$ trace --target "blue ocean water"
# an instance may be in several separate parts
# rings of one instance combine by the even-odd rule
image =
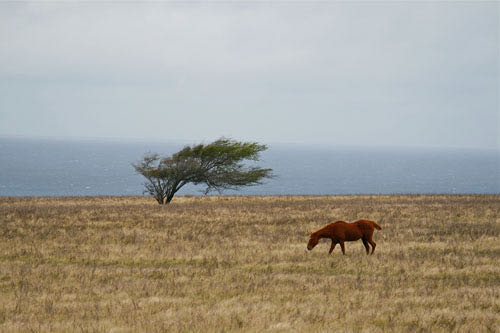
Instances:
[[[276,177],[267,181],[264,185],[243,188],[238,191],[228,191],[224,194],[260,195],[333,194],[388,194],[411,193],[481,193],[500,194],[500,152],[495,150],[393,148],[327,147],[296,145],[272,145],[262,154],[260,166],[272,168]],[[123,142],[88,140],[79,141],[71,140],[0,138],[0,196],[82,196],[105,195],[141,195],[143,191],[143,180],[141,175],[136,174],[131,164],[137,161],[147,152],[157,152],[161,154],[171,154],[182,148],[183,143]],[[202,193],[203,187],[185,186],[178,195],[198,195]]]

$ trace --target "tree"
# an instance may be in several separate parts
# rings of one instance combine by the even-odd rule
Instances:
[[[185,185],[189,183],[206,185],[205,194],[216,189],[220,194],[223,190],[232,189],[238,189],[243,186],[248,186],[262,184],[262,179],[273,177],[271,169],[265,169],[254,166],[245,166],[242,162],[246,160],[258,161],[260,152],[266,150],[267,146],[252,142],[239,142],[231,139],[221,138],[209,144],[200,144],[186,147],[171,156],[161,157],[155,153],[145,155],[137,164],[133,164],[134,169],[146,178],[145,191],[155,198],[160,205],[170,203],[175,194]]]

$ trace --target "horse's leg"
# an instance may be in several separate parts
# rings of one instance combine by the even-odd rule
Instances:
[[[340,244],[343,255],[345,255],[345,251],[344,242],[343,240],[340,240]]]
[[[376,244],[373,240],[371,236],[368,240],[368,241],[372,247],[371,255],[372,253],[373,255],[374,249],[375,251]]]
[[[336,244],[332,239],[332,242],[329,252],[330,255],[334,249],[336,245]]]
[[[362,241],[364,246],[366,250],[366,253],[368,256],[369,252],[369,247],[368,243],[365,238],[362,238]]]

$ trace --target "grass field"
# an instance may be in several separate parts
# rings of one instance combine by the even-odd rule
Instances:
[[[136,197],[45,198],[0,198],[0,331],[220,331],[418,331],[500,331],[500,195],[459,196],[398,196],[240,197],[178,197],[167,207],[158,206],[152,198]],[[329,242],[323,239],[311,253],[305,249],[309,233],[336,219],[354,220],[359,218],[375,219],[383,229],[373,236],[378,245],[373,256],[366,256],[362,241],[346,243],[346,256],[342,256],[339,246],[328,256]]]

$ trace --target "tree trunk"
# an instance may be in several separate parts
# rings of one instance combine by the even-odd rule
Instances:
[[[168,195],[166,198],[166,200],[165,204],[169,204],[173,198],[174,194],[170,194],[172,195]]]
[[[169,204],[173,198],[175,194],[185,183],[183,183],[179,181],[177,181],[173,186],[170,191],[167,192],[166,196],[166,200],[165,204]]]
[[[156,196],[155,197],[156,201],[157,199],[158,204],[162,205],[165,204],[164,199],[165,199],[164,196],[158,196],[160,195]]]

